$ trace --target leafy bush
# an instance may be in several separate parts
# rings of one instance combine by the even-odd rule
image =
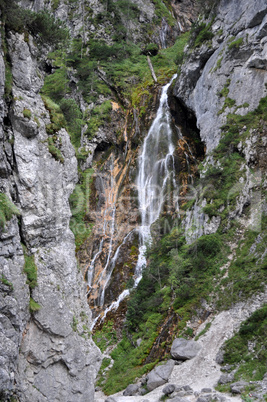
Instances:
[[[0,193],[0,229],[4,229],[7,221],[9,221],[12,217],[14,215],[20,216],[20,212],[18,209],[9,199],[6,194],[2,193]]]

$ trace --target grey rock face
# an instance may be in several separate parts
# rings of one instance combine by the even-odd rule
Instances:
[[[14,391],[21,401],[94,401],[94,381],[101,362],[101,354],[90,338],[91,313],[87,304],[85,284],[76,264],[74,237],[69,228],[69,221],[71,214],[68,200],[77,180],[77,164],[74,151],[67,132],[62,128],[57,134],[61,139],[61,151],[64,158],[64,163],[55,160],[48,150],[46,126],[51,121],[39,93],[43,83],[37,67],[36,52],[31,37],[28,43],[24,41],[24,35],[10,33],[9,46],[12,64],[14,102],[10,111],[10,124],[0,136],[1,155],[0,186],[5,193],[16,202],[21,212],[21,224],[19,228],[16,217],[7,223],[5,231],[0,231],[0,274],[5,277],[5,282],[0,282],[0,378],[0,393],[7,396]],[[30,291],[23,272],[24,258],[21,244],[22,240],[31,256],[33,254],[37,270],[37,286]],[[30,295],[40,306],[40,310],[30,314],[29,308]],[[3,99],[3,89],[0,85],[1,102],[2,107],[0,115],[1,129],[6,111]],[[7,146],[9,135],[14,136],[14,144]],[[25,117],[25,109],[30,110],[30,117]],[[3,67],[3,61],[0,57],[0,63]]]
[[[199,351],[200,351],[201,347],[197,342],[189,340],[189,341],[183,338],[176,338],[173,343],[171,349],[171,356],[175,359],[182,360],[186,360],[191,359],[196,356]]]
[[[157,367],[150,372],[147,377],[147,387],[149,391],[151,391],[161,385],[165,384],[170,376],[174,366],[174,362],[173,360],[169,360],[165,365],[162,365]]]
[[[267,11],[266,2],[261,0],[252,5],[248,0],[241,0],[237,2],[233,0],[224,0],[219,3],[218,12],[212,28],[214,35],[211,47],[204,44],[192,53],[182,68],[181,74],[174,89],[174,93],[187,107],[195,112],[201,137],[207,145],[207,153],[217,146],[220,139],[221,132],[220,127],[226,122],[226,115],[238,106],[238,113],[242,115],[257,107],[260,99],[265,95],[265,84],[267,80],[266,74],[261,73],[266,69],[266,15]],[[226,85],[229,89],[228,97],[235,100],[235,105],[231,108],[227,107],[222,111],[225,98],[218,95]],[[231,41],[240,40],[240,44],[232,50],[229,46],[229,37]]]

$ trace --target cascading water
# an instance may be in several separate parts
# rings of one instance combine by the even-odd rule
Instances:
[[[158,218],[162,209],[166,196],[166,191],[168,183],[176,184],[174,177],[174,159],[173,155],[175,148],[172,139],[172,131],[170,123],[171,118],[169,110],[167,92],[170,86],[177,75],[175,74],[169,83],[162,88],[160,103],[156,117],[145,139],[139,161],[139,171],[137,180],[139,207],[141,218],[141,224],[139,230],[139,235],[140,241],[138,263],[137,261],[135,276],[135,285],[137,285],[142,277],[142,272],[143,268],[146,263],[145,253],[146,249],[146,244],[151,241],[150,227]]]
[[[134,289],[138,284],[142,277],[142,272],[146,262],[145,254],[146,248],[146,244],[151,241],[150,226],[158,219],[168,194],[168,190],[177,188],[174,172],[174,153],[175,147],[172,139],[171,118],[168,103],[168,97],[167,92],[170,86],[177,75],[175,74],[169,83],[162,88],[160,103],[157,114],[145,139],[139,159],[139,170],[137,179],[137,183],[139,207],[141,218],[141,224],[139,228],[139,254],[134,276]],[[103,315],[99,315],[94,319],[91,330],[95,325],[100,318],[102,322],[109,311],[118,309],[119,304],[129,295],[130,290],[126,288],[110,306],[106,308]],[[121,246],[126,242],[131,231],[125,238],[121,245],[117,250],[111,262],[107,277],[106,286],[108,281],[115,266],[117,257]]]

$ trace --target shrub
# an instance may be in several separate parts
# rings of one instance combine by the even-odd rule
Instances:
[[[211,40],[214,36],[213,32],[210,30],[212,25],[212,22],[211,22],[207,25],[203,22],[198,25],[194,27],[191,34],[194,39],[194,47],[198,47],[202,45],[205,41]]]

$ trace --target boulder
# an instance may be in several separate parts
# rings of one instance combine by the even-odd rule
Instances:
[[[220,377],[218,382],[220,383],[218,384],[225,384],[229,383],[233,381],[234,375],[233,373],[228,374],[226,373],[225,373],[220,376],[222,377]]]
[[[187,340],[183,338],[176,338],[173,343],[171,349],[171,355],[173,359],[180,360],[186,360],[194,358],[198,353],[200,351],[201,347],[198,343],[192,340]]]
[[[175,385],[173,384],[169,384],[165,386],[162,391],[164,393],[162,394],[168,395],[174,392],[175,390]]]
[[[124,396],[133,396],[137,394],[139,390],[139,386],[136,384],[130,384],[130,386],[129,384],[123,393]]]
[[[249,385],[247,382],[243,381],[239,381],[237,382],[236,382],[232,384],[231,383],[230,389],[231,387],[231,392],[235,394],[241,394],[245,387]]]
[[[147,389],[150,391],[166,383],[172,372],[174,366],[174,362],[173,360],[169,360],[165,365],[162,365],[157,367],[150,372],[147,377]]]

